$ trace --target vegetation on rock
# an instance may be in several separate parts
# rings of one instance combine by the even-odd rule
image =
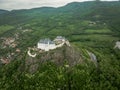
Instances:
[[[57,90],[85,90],[92,89],[99,90],[103,89],[108,90],[118,90],[120,87],[120,49],[114,49],[115,43],[120,40],[120,17],[119,19],[120,11],[120,2],[118,1],[107,2],[103,1],[93,1],[89,2],[74,2],[62,7],[56,8],[47,7],[30,9],[28,10],[14,10],[9,12],[4,10],[4,13],[0,13],[0,59],[11,62],[4,65],[0,61],[0,89],[3,90]],[[72,46],[71,48],[65,46],[61,48],[56,49],[49,52],[41,53],[35,58],[32,58],[27,55],[27,51],[29,47],[36,47],[39,40],[43,38],[49,38],[53,39],[57,36],[65,36],[70,42]],[[91,59],[87,51],[93,52],[97,59],[97,68],[95,65],[90,59]],[[9,40],[9,43],[4,42]]]

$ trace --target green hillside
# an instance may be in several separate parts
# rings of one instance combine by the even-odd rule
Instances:
[[[90,90],[119,90],[120,86],[120,51],[118,48],[114,48],[116,42],[120,40],[120,2],[118,1],[107,2],[103,1],[92,1],[90,2],[76,2],[70,3],[62,7],[56,8],[51,7],[47,7],[28,9],[7,11],[1,14],[1,11],[5,11],[0,9],[0,43],[1,41],[0,48],[0,60],[5,59],[7,64],[0,61],[0,90]],[[42,53],[36,52],[38,54],[36,58],[32,58],[27,55],[28,48],[36,47],[39,40],[45,38],[49,38],[53,39],[57,36],[63,36],[67,38],[70,42],[71,48],[65,46],[51,51]],[[96,57],[96,61],[91,60],[91,57]],[[88,55],[92,53],[92,56]]]
[[[0,9],[0,14],[3,14],[8,12],[10,11]]]

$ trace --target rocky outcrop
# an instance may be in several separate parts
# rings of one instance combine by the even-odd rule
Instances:
[[[115,47],[114,45],[114,50],[116,48],[120,49],[120,41],[117,41]]]
[[[37,69],[39,64],[40,64],[50,61],[50,62],[54,62],[56,65],[61,66],[59,65],[64,65],[65,61],[69,66],[73,66],[81,62],[82,61],[81,54],[80,52],[75,49],[75,48],[64,45],[63,47],[58,48],[54,50],[48,51],[50,52],[38,53],[36,57],[37,58],[33,58],[28,56],[27,55],[25,63],[27,69],[28,68],[31,73],[35,72]],[[33,66],[34,68],[34,69],[32,68]]]
[[[91,60],[92,60],[96,67],[98,66],[97,63],[98,65],[97,60],[97,58],[95,54],[87,50],[88,55],[89,55]]]

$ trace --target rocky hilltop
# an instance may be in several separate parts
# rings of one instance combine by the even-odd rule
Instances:
[[[76,50],[74,47],[70,47],[65,45],[62,47],[58,48],[54,50],[49,50],[51,51],[41,53],[37,52],[38,55],[34,58],[31,57],[27,55],[25,60],[25,64],[26,70],[28,70],[32,73],[36,71],[40,64],[42,64],[48,62],[54,62],[56,65],[61,66],[65,64],[65,63],[69,66],[73,66],[82,62],[83,60],[82,61],[82,56],[80,52],[81,51]]]

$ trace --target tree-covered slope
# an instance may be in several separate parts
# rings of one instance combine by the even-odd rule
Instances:
[[[103,89],[108,90],[118,90],[120,87],[120,51],[118,48],[114,48],[116,41],[120,41],[120,16],[119,18],[120,12],[120,2],[117,1],[111,2],[90,1],[92,2],[76,2],[70,3],[62,7],[57,8],[47,7],[37,8],[22,10],[15,10],[5,13],[0,14],[0,59],[8,60],[8,64],[4,64],[0,61],[0,89],[3,90],[44,90],[48,89],[53,90],[86,90],[92,89],[99,90]],[[65,36],[70,42],[72,48],[67,48],[63,47],[49,52],[41,53],[43,54],[37,52],[38,56],[36,58],[32,58],[27,55],[28,48],[36,47],[39,40],[45,38],[50,38],[53,40],[57,36]],[[96,62],[92,60],[91,55],[94,59],[96,56]],[[6,43],[11,40],[14,41],[11,43]],[[14,47],[11,45],[17,45]]]
[[[93,20],[98,21],[96,20],[101,21],[104,23],[104,22],[107,23],[110,28],[116,32],[119,33],[119,30],[120,26],[119,28],[120,18],[119,17],[120,11],[119,7],[120,9],[120,2],[97,2],[95,7],[92,8],[95,10],[84,17],[90,19],[88,20],[92,20],[95,21]]]
[[[0,14],[3,14],[8,12],[10,11],[0,9]]]
[[[70,15],[74,16],[72,15],[77,14],[79,13],[77,12],[81,12],[79,14],[81,15],[83,15],[89,11],[89,9],[91,13],[91,7],[95,6],[94,5],[94,2],[84,2],[82,3],[74,2],[69,4],[68,4],[65,6],[57,8],[47,7],[37,8],[29,9],[17,10],[13,10],[8,13],[4,14],[3,13],[0,17],[1,24],[7,24],[5,23],[11,24],[13,23],[14,24],[18,22],[19,23],[21,22],[19,21],[24,22],[30,19],[31,21],[32,17],[34,19],[37,17],[42,18],[42,17],[46,18],[44,17],[59,16],[65,15],[70,16]]]

